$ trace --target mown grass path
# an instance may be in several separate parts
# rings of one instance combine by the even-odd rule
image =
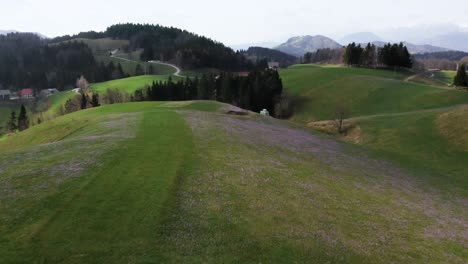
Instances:
[[[158,254],[155,247],[159,224],[165,207],[168,202],[178,177],[184,173],[185,164],[190,164],[191,159],[190,155],[192,146],[190,130],[183,119],[173,111],[155,110],[145,113],[138,126],[135,138],[124,143],[114,153],[110,153],[102,161],[103,165],[92,173],[87,183],[75,191],[73,195],[67,194],[62,201],[55,205],[49,215],[42,215],[41,226],[30,239],[19,241],[19,248],[27,249],[19,262],[39,261],[39,263],[126,263],[154,261],[152,257]]]

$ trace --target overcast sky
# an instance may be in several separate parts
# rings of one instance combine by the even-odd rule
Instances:
[[[209,0],[120,0],[107,1],[91,0],[70,1],[62,0],[0,0],[0,30],[15,30],[41,33],[49,37],[92,30],[100,31],[113,24],[121,22],[129,22],[152,23],[181,28],[209,37],[227,44],[253,43],[267,41],[282,41],[292,36],[323,34],[337,39],[348,33],[364,31],[382,32],[400,27],[409,27],[419,25],[454,25],[468,28],[468,5],[466,0],[447,0],[443,1],[423,0],[358,0],[352,1],[346,0],[324,1],[300,0],[281,1],[271,0],[243,0],[231,1]]]

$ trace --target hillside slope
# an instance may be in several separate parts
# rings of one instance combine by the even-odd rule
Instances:
[[[467,257],[465,250],[467,218],[460,197],[428,185],[391,163],[370,157],[363,150],[305,130],[286,122],[251,114],[244,116],[226,115],[227,110],[237,110],[231,106],[211,102],[148,102],[112,105],[78,112],[49,121],[0,142],[0,198],[0,238],[0,250],[4,263],[37,262],[85,263],[160,262],[246,263],[311,262],[385,263],[392,262],[430,263],[464,263]]]
[[[305,123],[321,120],[333,119],[337,106],[343,106],[349,109],[352,117],[379,114],[395,113],[451,106],[468,103],[468,92],[446,89],[405,81],[409,75],[392,71],[357,68],[319,66],[313,65],[297,65],[281,71],[281,77],[284,83],[285,91],[300,98],[293,120]]]

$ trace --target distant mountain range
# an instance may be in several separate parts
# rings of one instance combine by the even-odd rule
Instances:
[[[360,33],[355,33],[347,35],[339,40],[339,43],[346,44],[355,42],[356,43],[367,43],[380,41],[384,41],[382,38],[375,34],[370,32],[358,32]]]
[[[343,47],[352,42],[359,43],[363,46],[372,43],[378,47],[382,47],[388,42],[384,41],[378,36],[369,32],[362,32],[348,35],[341,39],[340,43],[330,38],[321,35],[313,36],[300,36],[291,38],[286,42],[274,48],[288,54],[290,54],[299,57],[308,52],[314,52],[318,50],[327,48],[334,49]],[[410,53],[415,54],[449,51],[453,49],[425,44],[421,45],[408,42],[402,42],[407,46]],[[467,37],[467,41],[462,42],[464,36],[460,36],[460,48],[463,44],[461,43],[468,43],[468,36]],[[459,42],[452,43],[453,46]],[[441,41],[442,44],[443,37]]]
[[[312,36],[306,35],[308,36],[300,36],[291,38],[286,42],[274,48],[288,54],[290,54],[299,57],[303,55],[308,52],[314,52],[320,49],[329,48],[334,49],[343,47],[341,45],[332,39],[321,35]]]
[[[251,47],[257,47],[270,48],[270,49],[275,47],[281,43],[276,42],[268,41],[266,42],[248,43],[241,44],[237,44],[229,45],[233,50],[246,50],[250,48]]]

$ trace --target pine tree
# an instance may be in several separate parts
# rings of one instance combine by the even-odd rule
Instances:
[[[461,64],[458,68],[457,73],[454,79],[454,85],[457,86],[468,87],[468,81],[466,73],[466,66],[465,64]]]
[[[16,131],[18,129],[17,122],[16,112],[12,110],[10,118],[7,122],[5,127],[8,132],[12,133]]]
[[[29,119],[28,119],[26,110],[24,106],[25,105],[21,105],[21,108],[20,113],[18,119],[18,129],[19,131],[23,131],[29,128]]]

